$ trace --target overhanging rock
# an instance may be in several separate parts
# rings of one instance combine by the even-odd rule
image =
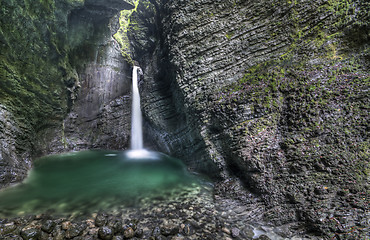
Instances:
[[[135,8],[134,7],[129,1],[119,0],[86,0],[85,3],[85,10],[89,12],[89,13],[98,17],[107,18],[109,18],[113,16],[118,12],[125,9],[127,10]]]

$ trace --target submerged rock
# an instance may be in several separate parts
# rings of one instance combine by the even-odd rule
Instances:
[[[232,238],[233,236],[234,238],[239,236],[240,234],[240,230],[237,228],[232,228],[231,231]]]
[[[107,216],[105,213],[101,213],[97,214],[97,215],[95,219],[95,225],[99,227],[104,226],[106,225],[108,221]]]
[[[253,205],[245,211],[238,208],[237,215],[270,221],[277,225],[292,224],[305,226],[307,231],[329,238],[364,238],[368,230],[366,223],[368,208],[367,202],[368,128],[368,45],[367,6],[361,0],[342,5],[340,1],[252,1],[185,1],[141,1],[123,22],[127,38],[122,47],[123,53],[139,61],[144,73],[144,80],[141,84],[142,104],[145,117],[146,140],[152,147],[184,160],[190,169],[205,173],[222,181],[217,186],[215,199],[220,200],[230,197],[241,202],[243,206]],[[131,70],[112,36],[118,28],[117,14],[121,7],[133,8],[123,1],[37,1],[30,5],[20,0],[2,1],[0,41],[0,188],[21,181],[28,173],[34,156],[57,152],[90,148],[125,149],[129,144],[130,80],[126,73]],[[190,237],[199,229],[188,226],[184,218],[184,226],[179,232]],[[210,222],[215,220],[211,214],[197,214],[194,219]],[[169,212],[168,216],[179,217],[189,214],[192,210]],[[214,236],[216,226],[209,226],[211,230],[201,233],[209,238]],[[99,227],[105,226],[110,220],[94,223]],[[64,231],[70,230],[72,226],[63,226]],[[158,215],[167,213],[164,207]],[[229,215],[226,210],[220,215]],[[234,233],[228,228],[227,234]]]
[[[54,229],[56,225],[56,222],[52,220],[47,220],[44,222],[43,223],[41,227],[41,230],[47,233],[51,233]]]
[[[41,234],[39,230],[35,228],[23,228],[20,233],[21,237],[26,240],[35,240],[39,239],[39,238]]]
[[[99,238],[105,240],[109,240],[113,239],[113,236],[114,232],[110,227],[104,226],[102,227],[100,227],[98,233]]]
[[[134,229],[130,228],[132,227],[128,227],[125,229],[124,230],[123,236],[127,239],[133,238],[135,236],[135,232]]]
[[[13,222],[9,222],[11,223],[0,224],[0,236],[4,236],[15,231],[17,228],[16,224]]]

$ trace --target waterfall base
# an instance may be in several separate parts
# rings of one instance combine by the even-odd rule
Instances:
[[[33,169],[24,183],[18,185],[0,192],[0,214],[7,216],[12,215],[19,215],[40,213],[45,211],[49,211],[61,214],[70,214],[71,208],[75,212],[91,212],[110,208],[106,206],[137,206],[142,199],[161,196],[165,198],[168,190],[199,183],[199,179],[186,172],[184,164],[180,160],[172,158],[164,154],[142,150],[132,150],[125,152],[88,151],[49,156],[37,160]]]
[[[152,161],[159,160],[163,157],[164,157],[163,155],[157,152],[154,152],[143,149],[138,149],[140,150],[129,150],[125,152],[124,151],[125,158],[126,156],[127,161],[133,160],[134,161]]]
[[[189,239],[252,239],[265,236],[265,239],[285,239],[275,233],[291,234],[286,226],[279,228],[260,223],[264,207],[250,200],[250,204],[233,199],[227,189],[220,195],[220,189],[215,190],[212,183],[198,175],[189,174],[181,161],[160,153],[143,150],[131,150],[126,152],[112,151],[85,151],[45,157],[38,160],[25,182],[0,192],[0,237],[7,239],[16,239],[27,234],[41,235],[59,239],[71,238],[72,233],[83,238],[110,239],[112,235],[126,238],[147,239],[158,237],[162,235],[168,237],[183,237]],[[108,237],[101,235],[110,233]]]

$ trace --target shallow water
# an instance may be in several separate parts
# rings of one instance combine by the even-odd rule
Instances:
[[[189,222],[196,224],[184,235],[191,235],[188,239],[205,239],[202,235],[218,239],[230,238],[232,230],[239,234],[239,239],[254,239],[264,234],[273,240],[285,239],[275,233],[276,229],[254,221],[255,215],[261,206],[257,205],[247,206],[237,200],[227,198],[214,201],[213,184],[202,176],[189,173],[183,163],[179,160],[160,153],[140,150],[122,152],[116,151],[84,151],[44,157],[37,160],[29,175],[24,182],[0,192],[0,224],[7,221],[1,218],[9,218],[10,225],[23,222],[11,220],[24,215],[24,224],[20,228],[29,228],[28,224],[35,224],[40,228],[44,218],[60,219],[83,222],[90,226],[92,232],[97,231],[97,227],[89,225],[100,212],[115,219],[120,218],[125,221],[129,218],[135,219],[140,222],[140,226],[145,229],[143,238],[147,239],[151,236],[154,228],[161,224],[169,223],[179,227],[188,226]],[[33,218],[27,215],[40,215]]]
[[[114,151],[87,151],[48,156],[38,159],[26,180],[20,184],[0,192],[0,215],[5,216],[32,214],[47,212],[61,215],[74,213],[87,214],[102,209],[107,210],[117,207],[132,207],[139,206],[142,201],[150,201],[150,199],[164,199],[171,194],[171,190],[185,186],[200,186],[203,180],[198,177],[187,172],[184,164],[179,160],[160,153],[141,150],[124,152]]]

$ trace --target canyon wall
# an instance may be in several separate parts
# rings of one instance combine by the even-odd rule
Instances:
[[[154,1],[141,1],[136,12],[131,15],[132,26],[127,33],[134,58],[143,64],[145,79],[143,86],[143,107],[149,139],[157,143],[157,148],[186,161],[189,167],[225,180],[215,188],[230,195],[240,195],[233,189],[240,179],[243,187],[266,205],[264,220],[280,225],[302,223],[312,232],[333,236],[360,237],[366,232],[366,218],[368,190],[367,182],[369,171],[368,165],[369,151],[368,120],[369,92],[369,26],[365,19],[368,15],[369,5],[360,1],[245,1],[212,1],[208,0],[186,1]]]
[[[75,96],[70,103],[67,115],[63,121],[61,128],[45,128],[40,134],[46,137],[40,137],[36,148],[44,155],[50,153],[91,149],[124,149],[129,147],[129,139],[131,104],[131,66],[125,62],[120,50],[119,44],[115,40],[113,36],[118,29],[118,17],[109,15],[99,18],[96,13],[93,14],[79,10],[71,14],[70,19],[72,39],[76,39],[73,32],[79,36],[83,33],[86,38],[69,52],[69,61],[76,71],[78,78],[78,88],[75,92]]]
[[[131,65],[136,61],[143,68],[144,76],[140,84],[146,146],[183,159],[190,169],[208,174],[216,180],[215,195],[234,197],[247,204],[251,198],[264,204],[263,220],[295,229],[303,228],[328,237],[351,237],[362,239],[368,228],[367,216],[369,140],[368,114],[369,98],[369,27],[368,22],[369,4],[362,1],[279,1],[275,0],[247,1],[196,0],[192,1],[142,0],[137,2],[88,0],[41,1],[8,0],[0,2],[0,187],[23,180],[35,157],[51,153],[93,148],[125,149],[129,146]],[[131,9],[120,14],[121,9]]]
[[[102,147],[121,148],[127,145],[127,138],[124,132],[116,133],[122,130],[122,124],[126,128],[127,123],[115,120],[125,114],[123,104],[128,97],[129,84],[124,71],[131,71],[120,55],[120,51],[112,37],[111,31],[117,26],[117,21],[109,22],[120,10],[133,8],[131,4],[125,1],[110,1],[108,6],[105,1],[79,1],[75,0],[57,1],[6,0],[0,2],[1,15],[0,20],[0,174],[0,188],[22,180],[26,175],[35,157],[51,153],[91,147]],[[110,112],[112,108],[121,108],[121,116],[112,116]],[[106,126],[111,124],[103,119],[109,119],[115,126],[114,130],[105,131]],[[120,140],[107,141],[108,137],[119,135]],[[99,139],[91,132],[95,126],[100,135]],[[91,113],[87,118],[85,112]],[[85,88],[90,85],[91,89]]]

